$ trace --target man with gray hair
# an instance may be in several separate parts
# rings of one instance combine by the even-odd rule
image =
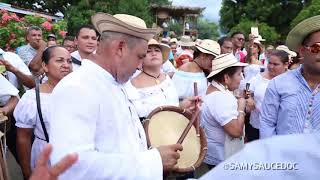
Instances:
[[[129,100],[124,85],[142,62],[146,55],[148,47],[146,42],[156,34],[156,30],[147,28],[143,20],[134,16],[123,14],[112,15],[101,13],[92,16],[92,23],[101,35],[99,45],[96,54],[90,59],[83,61],[81,67],[59,82],[52,93],[51,97],[49,121],[51,127],[49,132],[50,143],[54,146],[51,162],[56,163],[68,153],[75,152],[79,155],[79,159],[71,168],[61,175],[60,179],[130,179],[150,179],[163,180],[163,171],[173,170],[179,156],[178,150],[182,151],[182,146],[177,144],[148,149],[145,133],[133,105]]]
[[[41,74],[41,60],[42,54],[44,50],[47,46],[46,42],[43,40],[42,35],[42,29],[36,26],[32,26],[27,29],[26,34],[26,39],[28,43],[29,44],[17,48],[17,53],[20,57],[33,73],[40,74]]]

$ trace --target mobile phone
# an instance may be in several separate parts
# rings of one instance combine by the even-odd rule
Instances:
[[[259,36],[259,32],[258,27],[251,27],[251,33],[254,37],[258,37]]]

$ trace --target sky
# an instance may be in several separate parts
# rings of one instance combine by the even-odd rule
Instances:
[[[194,7],[194,6],[201,7],[206,7],[205,12],[204,10],[203,14],[205,18],[214,22],[218,23],[220,17],[219,15],[219,11],[221,7],[222,0],[172,0],[173,3],[171,4],[176,5]]]

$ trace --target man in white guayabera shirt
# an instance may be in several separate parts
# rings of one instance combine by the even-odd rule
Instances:
[[[63,180],[76,179],[86,180],[91,179],[144,179],[163,180],[163,171],[173,170],[179,156],[178,150],[182,150],[182,146],[177,144],[159,147],[148,150],[146,140],[146,136],[137,114],[128,99],[123,84],[127,82],[146,55],[148,47],[146,42],[156,34],[156,29],[148,29],[144,21],[137,17],[124,14],[111,15],[102,13],[98,13],[92,17],[92,23],[101,35],[99,45],[96,54],[90,59],[83,61],[81,67],[59,82],[52,93],[52,101],[50,105],[50,119],[51,124],[49,138],[54,150],[52,154],[51,163],[55,164],[68,153],[75,152],[79,155],[79,160],[59,178]]]

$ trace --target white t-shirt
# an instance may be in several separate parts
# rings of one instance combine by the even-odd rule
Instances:
[[[0,106],[4,106],[7,103],[11,96],[18,96],[19,91],[4,77],[0,74]]]
[[[26,75],[32,75],[28,67],[27,66],[17,54],[10,52],[4,52],[1,48],[0,51],[0,55],[2,52],[4,60],[8,61],[10,64]],[[8,80],[17,88],[19,88],[19,84],[20,85],[16,76],[16,75],[11,72],[7,71]],[[23,88],[27,89],[26,87]]]
[[[226,134],[223,128],[223,126],[230,122],[232,119],[237,119],[238,113],[237,109],[238,105],[237,104],[237,100],[231,92],[225,91],[224,92],[220,91],[216,91],[206,95],[203,99],[203,103],[201,111],[201,125],[204,129],[207,137],[208,149],[204,162],[208,164],[214,165],[218,164],[224,160],[224,146]]]
[[[251,113],[250,118],[250,123],[254,128],[259,129],[260,124],[259,120],[260,112],[262,104],[267,87],[270,81],[262,76],[261,74],[258,74],[249,81],[250,85],[250,92],[251,90],[254,94],[255,108]]]
[[[130,81],[126,85],[126,91],[128,95],[129,100],[133,103],[140,118],[141,117],[147,117],[150,113],[153,110],[161,106],[167,105],[178,106],[179,106],[179,101],[177,92],[173,83],[169,76],[167,75],[165,80],[159,84],[158,84],[154,86],[143,88],[137,88],[132,85]]]

